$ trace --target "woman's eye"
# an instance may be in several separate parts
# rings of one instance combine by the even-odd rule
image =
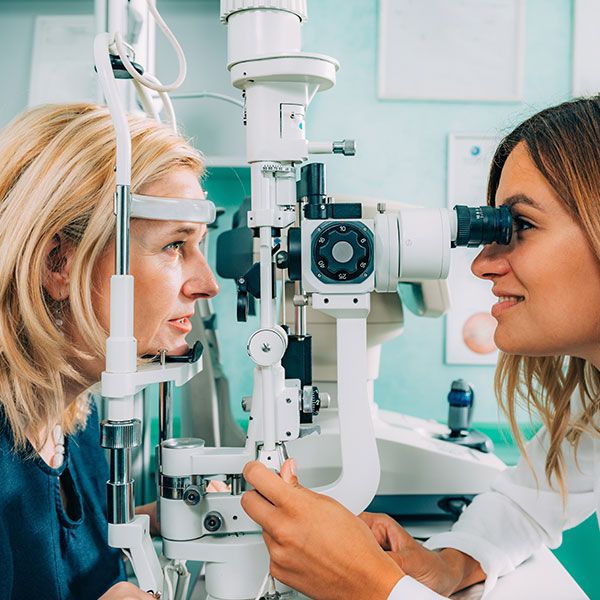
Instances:
[[[162,249],[175,257],[181,256],[182,252],[185,241],[175,241],[162,248]]]
[[[515,231],[518,232],[524,231],[529,229],[533,229],[534,227],[530,222],[523,218],[517,215],[513,215],[513,226]]]

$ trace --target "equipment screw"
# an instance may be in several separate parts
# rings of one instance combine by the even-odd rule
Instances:
[[[265,342],[262,346],[262,351],[266,353],[270,352],[271,348],[269,344]]]
[[[184,502],[189,506],[193,506],[197,505],[200,499],[201,495],[199,489],[195,486],[191,486],[184,490],[183,497]]]
[[[220,513],[214,511],[207,514],[204,520],[204,526],[207,531],[212,532],[216,532],[222,527],[223,523],[223,519]]]

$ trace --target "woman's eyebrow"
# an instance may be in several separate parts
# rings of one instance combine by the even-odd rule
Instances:
[[[511,208],[518,204],[525,204],[542,211],[541,205],[528,196],[524,194],[515,194],[505,199],[502,205]]]
[[[173,235],[177,234],[188,235],[192,235],[200,231],[202,226],[199,224],[198,226],[186,225],[175,226],[172,228],[165,228],[162,232],[161,230],[161,235]]]
[[[190,235],[194,234],[197,230],[196,228],[190,227],[185,227],[183,226],[172,230],[172,233],[177,233],[181,234]]]

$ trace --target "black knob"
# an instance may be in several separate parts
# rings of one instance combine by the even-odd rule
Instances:
[[[325,281],[341,283],[364,279],[373,271],[373,235],[367,226],[361,222],[338,221],[319,226],[312,234],[312,270],[315,275]]]
[[[185,503],[189,506],[193,506],[197,505],[201,497],[201,493],[200,489],[196,486],[188,486],[183,493],[183,499]]]
[[[314,416],[318,415],[321,407],[321,401],[318,388],[314,386],[312,388],[312,402],[311,400],[312,408],[312,413]]]

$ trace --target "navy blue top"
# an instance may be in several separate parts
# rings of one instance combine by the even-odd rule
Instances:
[[[65,439],[65,461],[59,469],[52,469],[38,456],[27,460],[14,452],[12,434],[0,411],[0,599],[36,600],[75,599],[95,600],[116,582],[126,579],[120,551],[109,547],[107,540],[106,482],[109,474],[104,452],[99,444],[99,426],[97,410],[94,404],[84,429]],[[60,480],[66,495],[68,511],[64,509],[60,491]]]

